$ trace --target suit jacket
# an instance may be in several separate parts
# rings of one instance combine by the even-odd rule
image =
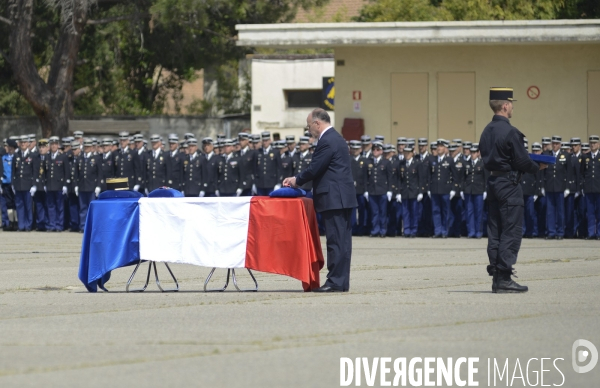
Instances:
[[[318,141],[317,146],[312,156],[312,160],[308,167],[296,177],[296,185],[301,186],[309,181],[313,180],[313,199],[316,212],[338,209],[354,208],[358,206],[356,198],[348,146],[342,136],[332,127],[325,132]]]

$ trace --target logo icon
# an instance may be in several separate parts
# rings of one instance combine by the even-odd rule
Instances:
[[[582,339],[578,339],[573,343],[572,350],[572,364],[573,368],[576,373],[586,373],[592,370],[596,365],[598,361],[598,351],[596,347],[589,341]],[[577,365],[588,361],[587,365],[581,366]],[[587,349],[579,349],[584,346]]]

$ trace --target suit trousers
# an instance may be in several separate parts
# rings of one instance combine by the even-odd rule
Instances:
[[[325,227],[327,254],[327,267],[328,269],[327,280],[324,285],[329,286],[337,290],[349,291],[350,270],[352,247],[352,239],[351,212],[355,209],[342,209],[328,210],[320,213]]]
[[[36,216],[36,226],[37,230],[41,231],[45,231],[48,227],[47,197],[47,193],[42,190],[35,192],[33,200],[35,206]]]
[[[586,206],[586,199],[581,195],[575,199],[576,223],[576,227],[575,225],[577,236],[580,238],[587,237],[588,233],[588,228]]]
[[[79,191],[79,211],[80,229],[85,230],[86,221],[89,205],[95,197],[95,192],[83,192]]]
[[[371,210],[372,220],[372,224],[371,235],[385,236],[387,229],[387,205],[388,203],[386,195],[373,195],[369,197],[369,206]]]
[[[565,229],[564,233],[565,237],[571,238],[577,236],[576,227],[576,221],[575,202],[574,193],[571,193],[564,199]]]
[[[463,201],[458,192],[450,202],[450,208],[448,226],[448,235],[451,237],[460,237],[461,235],[463,212]]]
[[[587,210],[588,233],[588,237],[600,237],[600,193],[590,193],[585,195]]]
[[[487,249],[489,261],[488,273],[492,274],[492,269],[496,268],[501,271],[511,271],[514,264],[516,263],[522,239],[523,208],[524,208],[522,187],[519,185],[514,185],[508,178],[491,176],[488,180],[487,188],[489,207],[488,226],[488,244]]]
[[[448,194],[432,194],[431,196],[433,221],[434,227],[434,236],[448,236],[449,217],[450,209],[450,200]]]
[[[533,196],[529,195],[524,195],[524,208],[523,231],[523,236],[528,237],[535,237],[538,235],[537,224],[537,216],[535,210],[535,202]]]
[[[565,219],[564,202],[564,196],[563,192],[546,192],[547,204],[546,220],[547,224],[547,237],[564,236]]]
[[[77,195],[74,193],[68,193],[67,198],[68,196],[69,220],[69,226],[70,230],[74,231],[78,231],[80,222],[79,219],[79,201]]]
[[[534,205],[535,211],[537,215],[538,235],[539,237],[546,236],[547,234],[546,220],[546,216],[547,200],[545,196],[540,196]]]
[[[352,234],[355,236],[363,236],[366,226],[366,219],[367,215],[366,206],[366,200],[362,194],[357,194],[356,196],[358,207],[352,211]]]
[[[416,236],[418,227],[418,206],[419,204],[416,199],[411,199],[405,198],[401,204],[400,204],[403,208],[402,214],[403,218],[404,230],[404,236]]]
[[[467,216],[467,236],[473,238],[481,238],[483,233],[482,228],[483,204],[483,194],[465,194],[465,201]]]
[[[29,191],[16,191],[15,196],[15,202],[18,220],[18,228],[20,231],[31,230],[32,228],[32,219],[33,215],[32,208],[32,198]]]
[[[419,211],[419,220],[417,234],[422,237],[428,237],[432,236],[434,232],[432,214],[432,204],[431,199],[425,192],[423,199],[418,205]]]
[[[62,231],[64,224],[64,201],[62,191],[48,191],[47,194],[48,218],[48,229],[51,230]]]

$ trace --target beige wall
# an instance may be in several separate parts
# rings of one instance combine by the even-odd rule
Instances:
[[[441,73],[475,73],[475,93],[475,138],[462,140],[477,141],[483,129],[493,116],[488,104],[489,86],[509,86],[515,89],[516,103],[512,123],[532,141],[539,141],[542,136],[561,135],[565,138],[577,136],[587,139],[589,134],[600,134],[598,124],[591,123],[588,134],[588,116],[596,118],[596,114],[588,114],[588,109],[600,111],[600,107],[588,106],[588,96],[600,96],[600,84],[588,72],[600,70],[600,44],[570,44],[548,45],[485,46],[376,47],[335,48],[335,60],[344,60],[345,66],[336,66],[336,115],[340,124],[344,118],[364,118],[366,133],[372,135],[380,134],[386,136],[386,142],[396,142],[392,137],[392,120],[398,120],[392,111],[392,95],[393,73],[427,73],[428,124],[428,136],[430,140],[438,138],[438,79]],[[352,93],[355,89],[362,92],[361,111],[357,113],[353,111]],[[540,96],[534,100],[527,97],[526,92],[531,84],[540,88]],[[454,97],[461,101],[465,88],[460,88]],[[447,128],[442,128],[446,138],[452,138],[456,136],[447,136]],[[465,100],[472,104],[472,96],[465,96]],[[396,129],[393,136],[399,136]]]

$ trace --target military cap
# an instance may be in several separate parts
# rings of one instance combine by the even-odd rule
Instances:
[[[582,150],[589,150],[590,148],[589,143],[582,143]]]
[[[222,146],[222,140],[220,139],[216,139],[213,144],[214,144],[215,149],[216,148],[221,148]]]
[[[532,151],[538,151],[542,149],[542,145],[540,143],[536,142],[535,141],[532,145]]]
[[[134,142],[135,139],[134,136],[129,136],[129,138],[128,138],[130,142]]]
[[[462,144],[462,139],[458,138],[454,139],[451,141],[455,143],[459,146],[463,145]]]
[[[384,148],[383,144],[379,141],[375,140],[374,142],[373,140],[372,146],[373,148],[377,148],[382,149]]]
[[[308,144],[309,142],[309,137],[305,136],[301,136],[300,138],[299,136],[299,144]],[[360,146],[360,142],[358,141],[354,141],[359,143],[359,147]],[[351,142],[352,144],[352,141]]]
[[[434,150],[438,148],[437,142],[431,142],[430,145],[431,150]]]
[[[569,142],[562,142],[561,145],[561,149],[566,150],[570,149],[571,147]]]
[[[594,142],[598,142],[600,141],[600,137],[597,135],[590,135],[589,137],[589,141],[590,143]]]
[[[470,142],[464,142],[463,144],[463,148],[466,149],[472,149],[472,144],[474,143]]]
[[[8,147],[17,148],[17,143],[15,139],[9,138],[6,142]]]
[[[26,135],[28,136],[30,142],[35,142],[36,137],[35,134],[30,134]]]
[[[250,135],[246,132],[240,132],[238,135],[238,139],[242,140],[249,139]]]
[[[108,146],[112,144],[113,143],[111,139],[109,138],[103,138],[102,143],[103,146]]]
[[[394,148],[392,144],[384,144],[383,149],[384,152],[387,153],[394,151]]]
[[[578,137],[574,137],[570,139],[570,144],[573,145],[580,145],[581,143],[581,139]]]
[[[62,137],[64,138],[60,139],[63,144],[67,144],[71,141],[70,138],[66,137]]]
[[[423,137],[422,138],[418,138],[418,145],[421,146],[426,146],[428,143],[428,139]]]
[[[198,142],[197,139],[192,137],[192,138],[187,139],[187,141],[183,144],[190,145],[197,145]],[[204,139],[203,139],[202,143],[205,144]],[[211,144],[212,142],[212,138],[210,142]]]
[[[551,138],[549,137],[542,137],[542,144],[546,145],[547,144],[551,144]]]
[[[195,138],[195,135],[191,133],[185,133],[184,135],[184,139],[187,140],[191,138]]]
[[[118,144],[118,140],[112,140],[112,145],[113,145],[117,146]]]
[[[449,144],[448,149],[449,151],[453,151],[457,150],[459,146],[458,145],[458,144],[453,142]]]
[[[233,138],[232,141],[233,145],[235,146],[240,144],[238,138]]]
[[[137,134],[133,135],[133,137],[135,142],[140,142],[144,140],[144,138],[142,134]]]
[[[217,134],[217,140],[224,140],[225,138],[225,134]]]
[[[316,144],[314,143],[310,145],[309,148],[310,149],[315,149],[316,148]]]
[[[304,132],[304,136],[309,137],[311,136],[311,134],[309,130],[305,130]]]
[[[376,135],[374,138],[375,141],[378,141],[382,143],[385,141],[385,137],[381,135]]]
[[[180,147],[186,149],[184,148],[188,148],[188,144],[187,141],[183,141],[180,145]]]
[[[91,138],[93,145],[97,145],[98,143],[98,139],[95,137],[93,137]]]
[[[371,137],[368,135],[362,135],[361,138],[361,142],[363,145],[370,144],[371,142]]]
[[[46,142],[51,143],[58,143],[59,141],[59,137],[57,136],[52,136],[46,140],[48,141]]]
[[[407,138],[405,137],[398,137],[397,140],[397,144],[406,144],[407,140]]]
[[[471,146],[471,151],[474,152],[478,152],[479,150],[479,143],[472,143]]]
[[[403,151],[406,152],[412,152],[414,151],[414,147],[411,142],[411,144],[410,144],[406,146],[405,147]]]
[[[415,142],[414,140],[408,140],[407,143],[407,145],[412,145],[414,149],[416,143]]]
[[[204,137],[202,140],[202,144],[211,144],[213,143],[213,139],[209,137]],[[195,138],[191,138],[194,139],[195,141]]]
[[[83,145],[84,147],[93,146],[93,141],[89,138],[84,138],[83,141]]]
[[[22,142],[29,142],[29,138],[28,135],[23,135],[21,136],[20,136],[19,140]]]
[[[518,101],[513,98],[513,88],[507,87],[492,87],[490,88],[489,99],[492,100],[499,100]]]
[[[437,140],[437,145],[441,145],[447,147],[449,146],[449,142],[447,140],[443,139],[442,140],[441,138]]]
[[[160,136],[155,134],[156,135],[151,135],[150,140],[153,143],[161,141],[161,137]]]
[[[49,139],[48,139],[43,138],[38,141],[38,145],[39,147],[46,146],[49,144]]]
[[[169,134],[168,137],[168,142],[171,143],[177,143],[179,142],[179,138],[177,134]]]
[[[261,138],[264,140],[266,140],[270,139],[271,135],[272,134],[268,131],[263,131],[265,132],[261,132]]]
[[[127,132],[119,132],[119,139],[122,140],[128,140],[129,138],[129,133]]]
[[[528,140],[525,136],[524,139],[523,138],[525,144],[528,145]]]
[[[360,149],[361,147],[361,142],[358,140],[350,140],[349,145],[351,149]],[[302,142],[301,143],[302,145]]]
[[[560,136],[554,135],[556,136],[552,136],[552,143],[562,143],[562,137]]]
[[[82,138],[84,134],[83,131],[74,131],[73,134],[74,137],[77,138]]]
[[[11,139],[17,141],[20,139],[20,136],[10,136],[9,139]]]
[[[412,138],[407,138],[407,143],[411,143],[415,144],[416,143],[416,139],[411,137]]]
[[[287,135],[286,138],[285,142],[288,144],[296,143],[295,142],[295,136],[293,135]]]
[[[80,141],[76,139],[72,141],[71,141],[70,145],[71,147],[75,147],[76,148],[80,146]]]
[[[107,190],[129,190],[128,177],[123,177],[125,178],[107,178],[106,181]]]
[[[254,143],[255,144],[260,142],[261,140],[261,136],[258,134],[253,134],[251,135],[252,143]]]
[[[222,143],[223,146],[233,146],[234,144],[233,140],[228,138],[227,139],[223,139],[221,143]]]

